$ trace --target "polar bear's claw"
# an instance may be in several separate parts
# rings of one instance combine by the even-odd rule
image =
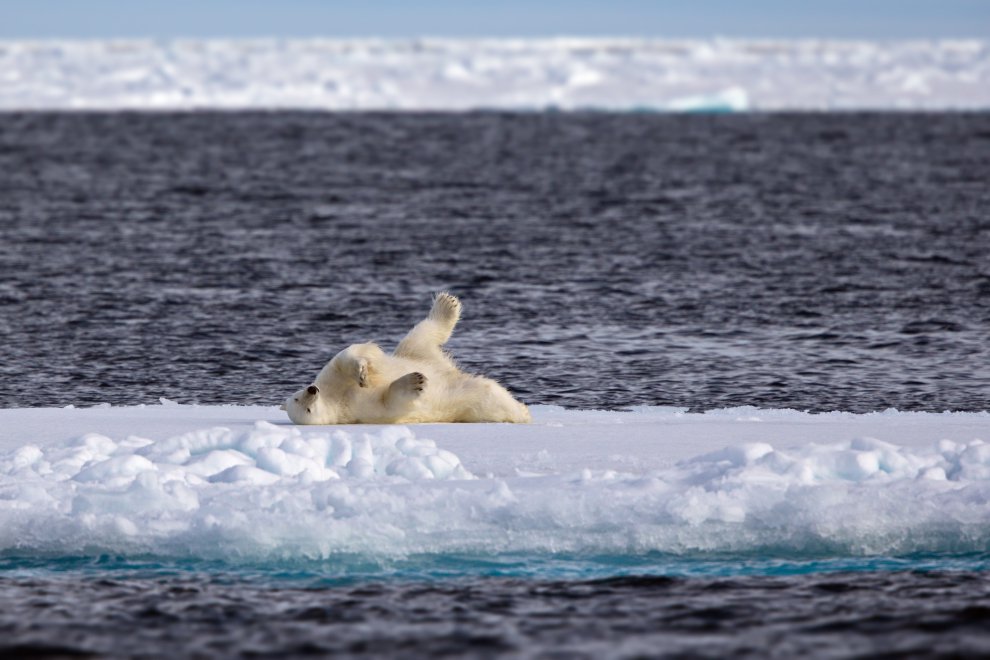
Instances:
[[[412,372],[398,379],[399,384],[408,392],[416,394],[421,393],[424,389],[428,380],[425,375],[419,372]]]
[[[426,376],[420,372],[411,372],[393,381],[385,395],[383,400],[387,406],[397,406],[401,407],[419,398],[422,394],[428,380]]]

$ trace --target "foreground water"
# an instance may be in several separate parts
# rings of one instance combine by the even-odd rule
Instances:
[[[934,657],[979,656],[990,652],[990,573],[894,571],[721,578],[715,577],[626,576],[591,580],[468,578],[437,580],[377,580],[336,583],[296,577],[296,583],[213,572],[202,574],[139,567],[107,573],[105,566],[96,576],[73,571],[35,576],[22,569],[0,576],[0,652],[34,657],[239,655],[291,657],[306,655],[422,657],[426,656],[599,657]]]
[[[272,404],[310,378],[326,358],[351,341],[394,341],[423,313],[430,291],[447,287],[465,299],[465,317],[450,347],[465,366],[498,377],[528,403],[584,408],[677,405],[703,411],[733,405],[822,410],[987,410],[990,311],[988,150],[990,114],[667,117],[643,115],[432,115],[225,114],[13,114],[0,116],[0,341],[0,406],[15,407],[179,402]],[[171,443],[190,454],[155,453],[153,428],[42,444],[57,416],[19,426],[40,448],[4,451],[0,503],[7,521],[0,570],[0,652],[40,655],[343,654],[690,655],[973,655],[988,652],[987,449],[971,434],[946,444],[908,450],[826,434],[813,418],[807,440],[832,444],[706,455],[671,468],[610,450],[593,466],[541,452],[529,436],[460,496],[413,472],[388,473],[391,463],[437,449],[399,436],[369,440],[380,483],[361,481],[340,458],[335,483],[307,483],[285,455],[335,444],[272,427],[236,432],[223,447],[206,426]],[[337,536],[316,547],[317,560],[241,557],[230,538],[267,542],[286,530],[309,540],[330,529],[309,524],[331,514],[367,543],[362,552],[333,551]],[[277,473],[277,483],[211,480],[232,458]],[[506,551],[458,553],[458,530],[470,530],[475,549],[501,533]],[[595,438],[550,422],[542,431],[573,447]],[[469,462],[479,442],[499,454],[499,439],[463,436],[456,454]],[[443,551],[374,556],[370,550],[414,548],[444,538]],[[891,443],[910,435],[911,416],[892,414]],[[662,541],[683,552],[660,552],[622,539]],[[627,549],[597,555],[588,539]],[[500,479],[523,495],[514,501],[495,487]],[[736,412],[741,425],[771,411]],[[283,454],[259,452],[258,433]],[[618,445],[626,433],[596,434]],[[201,462],[207,445],[223,454]]]

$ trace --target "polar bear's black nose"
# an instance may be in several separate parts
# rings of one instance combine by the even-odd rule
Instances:
[[[307,393],[311,395],[316,395],[319,391],[318,387],[314,385],[310,385],[307,389]]]

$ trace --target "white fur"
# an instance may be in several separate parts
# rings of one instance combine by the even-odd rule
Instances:
[[[460,317],[461,305],[457,297],[445,292],[436,295],[429,316],[417,324],[401,341],[391,356],[374,343],[352,345],[339,353],[321,370],[313,384],[297,392],[287,399],[284,408],[295,424],[327,424],[453,422],[502,422],[525,423],[531,420],[527,407],[514,399],[506,389],[491,379],[463,373],[441,347],[446,343]]]

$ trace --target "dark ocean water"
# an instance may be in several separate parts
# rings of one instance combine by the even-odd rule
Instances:
[[[428,309],[430,292],[445,287],[463,298],[466,313],[450,347],[465,366],[499,378],[526,401],[587,408],[659,403],[705,409],[735,405],[822,410],[984,410],[990,404],[990,114],[948,114],[676,116],[597,114],[321,114],[317,113],[73,114],[0,115],[0,406],[154,403],[162,396],[181,402],[275,403],[312,378],[328,357],[350,343],[377,340],[390,347]]]
[[[376,339],[389,347],[427,310],[431,291],[448,288],[462,298],[466,312],[450,347],[465,367],[499,378],[525,401],[585,408],[657,404],[706,409],[735,405],[820,410],[987,410],[990,404],[990,114],[843,114],[692,116],[593,114],[334,114],[304,113],[70,114],[0,114],[0,407],[154,403],[162,396],[184,403],[273,403],[312,378],[326,359],[349,343]],[[105,656],[345,655],[527,657],[951,657],[990,655],[990,580],[985,557],[961,566],[950,558],[848,569],[811,564],[784,574],[765,568],[738,575],[628,576],[594,580],[470,575],[337,580],[198,566],[142,570],[112,562],[66,568],[60,558],[0,562],[0,654],[40,657]]]
[[[559,581],[504,579],[273,585],[222,574],[200,575],[81,577],[75,574],[38,577],[0,577],[0,654],[30,657],[126,656],[131,657],[330,656],[591,658],[684,657],[986,657],[990,652],[990,573],[886,572],[817,574],[784,577],[691,578],[636,576],[584,581]]]

